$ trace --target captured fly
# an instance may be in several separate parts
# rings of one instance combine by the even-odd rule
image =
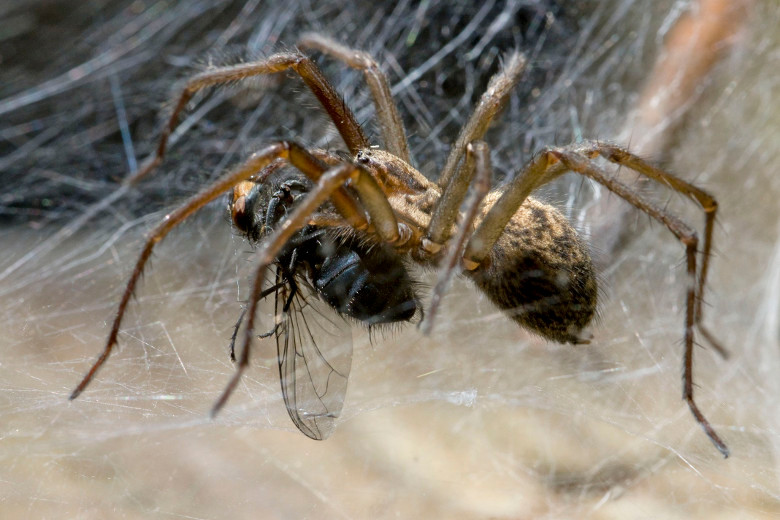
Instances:
[[[352,228],[318,227],[309,225],[295,235],[277,256],[274,265],[275,275],[268,278],[275,281],[260,297],[274,297],[275,327],[262,337],[274,336],[276,340],[282,393],[289,415],[297,427],[308,437],[320,440],[328,437],[334,428],[334,419],[340,415],[345,396],[352,355],[351,322],[372,326],[410,321],[422,310],[413,282],[401,257],[388,245],[373,242]],[[283,220],[311,185],[305,177],[293,173],[261,183],[250,182],[237,186],[229,205],[234,224],[250,241],[257,242]],[[231,358],[235,347],[231,343]]]

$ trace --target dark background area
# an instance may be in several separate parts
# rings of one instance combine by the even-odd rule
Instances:
[[[377,9],[373,2],[306,3],[224,2],[87,2],[70,9],[69,2],[33,2],[5,13],[0,40],[4,80],[0,89],[2,171],[14,185],[26,187],[3,194],[2,215],[46,222],[81,214],[84,206],[104,198],[136,162],[154,149],[166,103],[181,80],[211,64],[227,64],[263,56],[294,44],[302,30],[318,30],[371,53],[388,68],[419,169],[434,177],[457,131],[507,51],[516,47],[528,54],[530,65],[505,123],[492,139],[501,177],[509,176],[540,146],[571,141],[574,134],[629,110],[625,85],[634,85],[642,76],[636,62],[653,63],[652,42],[624,28],[627,22],[646,33],[656,29],[649,14],[629,17],[630,3],[578,2],[445,2],[401,3]],[[187,136],[172,149],[163,180],[141,187],[143,200],[131,196],[132,203],[143,211],[154,210],[202,186],[205,179],[260,145],[281,137],[298,139],[311,145],[335,140],[316,103],[296,78],[266,77],[199,96],[199,103],[211,103],[209,113],[189,118]],[[357,74],[332,61],[320,60],[341,92],[375,136],[366,88]],[[589,112],[586,97],[604,86],[614,91],[608,115]],[[581,107],[573,122],[567,107]],[[619,42],[624,46],[618,51],[610,50]]]

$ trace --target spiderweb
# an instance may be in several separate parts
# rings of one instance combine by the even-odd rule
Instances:
[[[780,211],[778,77],[777,5],[749,1],[750,12],[720,44],[722,51],[683,107],[663,115],[662,132],[651,140],[642,124],[642,90],[669,35],[693,6],[687,1],[500,2],[402,2],[376,7],[372,2],[101,2],[77,6],[44,0],[0,9],[0,171],[6,187],[0,198],[0,272],[1,380],[0,511],[3,517],[317,517],[578,518],[775,516],[779,513],[777,378],[780,340]],[[145,233],[171,209],[220,171],[269,141],[292,137],[310,146],[340,148],[338,136],[294,77],[265,78],[205,93],[186,114],[162,168],[134,188],[118,184],[154,148],[164,106],[176,81],[209,65],[261,57],[289,45],[307,29],[324,32],[375,55],[390,77],[419,170],[433,177],[504,52],[518,46],[532,65],[502,117],[488,134],[497,184],[506,181],[541,147],[585,138],[618,139],[715,194],[721,207],[704,320],[733,354],[726,362],[705,347],[694,352],[697,403],[733,450],[728,461],[719,457],[680,399],[685,275],[683,249],[665,229],[630,211],[600,188],[569,175],[539,194],[560,208],[592,242],[604,289],[592,345],[576,347],[549,344],[518,329],[462,279],[454,282],[431,337],[422,337],[413,325],[374,334],[355,328],[352,372],[342,419],[331,439],[317,444],[295,430],[282,404],[273,343],[256,342],[250,370],[216,421],[207,412],[234,371],[226,350],[254,265],[250,247],[231,230],[222,199],[176,229],[159,245],[123,324],[119,347],[83,395],[70,404],[66,398],[98,354]],[[368,91],[358,74],[328,60],[318,61],[378,143]],[[681,198],[638,181],[635,187],[699,227],[702,214]],[[434,284],[435,274],[420,272],[423,283]]]

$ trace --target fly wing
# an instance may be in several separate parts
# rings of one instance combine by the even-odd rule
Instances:
[[[351,326],[326,303],[318,299],[305,285],[292,278],[277,291],[275,299],[277,320],[281,320],[276,330],[276,336],[282,393],[289,415],[300,431],[312,439],[321,440],[327,438],[335,428],[335,419],[340,415],[345,397],[352,356]],[[281,276],[277,269],[277,280]]]

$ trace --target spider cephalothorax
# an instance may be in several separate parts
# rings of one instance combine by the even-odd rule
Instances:
[[[507,186],[491,192],[489,188],[491,171],[489,147],[482,138],[521,76],[526,60],[517,52],[508,55],[458,136],[435,184],[413,167],[401,118],[383,73],[372,57],[317,34],[303,36],[297,47],[318,50],[363,72],[373,97],[384,147],[372,146],[355,117],[313,61],[301,52],[282,52],[259,61],[207,70],[191,78],[185,85],[163,132],[156,153],[131,181],[138,181],[162,161],[168,138],[190,98],[200,89],[265,74],[294,70],[315,95],[343,138],[348,153],[309,150],[293,141],[280,141],[256,152],[165,218],[149,237],[127,285],[103,353],[70,397],[75,398],[86,386],[114,347],[123,314],[153,248],[175,225],[223,193],[233,189],[230,206],[234,224],[250,239],[258,242],[257,269],[248,305],[237,371],[213,409],[215,414],[224,404],[248,364],[258,302],[273,292],[277,303],[277,319],[290,318],[275,325],[283,393],[291,418],[304,434],[324,439],[341,409],[350,365],[335,363],[307,327],[303,330],[294,317],[314,303],[301,295],[299,284],[311,285],[315,299],[323,300],[334,310],[368,324],[378,317],[385,322],[407,322],[420,305],[404,262],[438,266],[441,272],[423,328],[429,330],[450,274],[459,267],[483,293],[518,324],[554,341],[587,343],[583,330],[595,314],[598,293],[594,270],[585,244],[559,211],[530,197],[535,189],[569,171],[594,180],[668,228],[685,247],[689,282],[686,291],[684,375],[684,399],[714,445],[727,457],[729,450],[694,403],[692,375],[693,334],[695,328],[721,350],[701,324],[701,298],[706,279],[717,202],[709,194],[619,147],[591,141],[542,150],[518,172]],[[594,159],[599,157],[667,186],[699,204],[706,214],[701,267],[697,266],[698,239],[694,230],[672,214],[657,207],[613,177]],[[368,295],[360,308],[351,305],[361,290],[374,290],[360,276],[372,278],[386,298],[394,279],[403,289],[396,295],[401,309],[381,315],[395,305],[375,304]],[[288,184],[275,187],[270,180],[282,164],[301,172],[285,179]],[[269,267],[277,266],[271,288],[264,288]],[[349,359],[352,350],[341,348],[340,357]],[[306,329],[306,339],[294,335]],[[332,240],[339,234],[353,238]],[[390,266],[389,278],[380,276]]]

